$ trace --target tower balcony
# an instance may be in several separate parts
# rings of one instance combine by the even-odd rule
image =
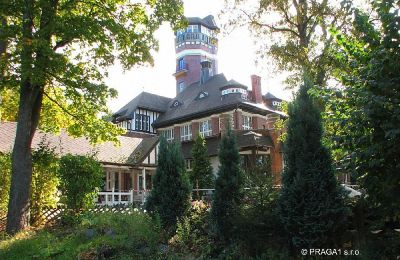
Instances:
[[[215,38],[210,36],[203,33],[197,32],[193,32],[195,33],[184,33],[176,36],[175,44],[178,45],[187,42],[200,42],[217,47],[218,43],[218,40]]]

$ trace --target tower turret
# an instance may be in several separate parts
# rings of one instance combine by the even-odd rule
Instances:
[[[176,79],[176,93],[178,94],[191,84],[198,81],[201,81],[201,76],[204,71],[204,67],[202,71],[202,62],[208,61],[207,66],[209,66],[209,77],[217,74],[218,72],[217,56],[218,46],[218,40],[216,36],[219,30],[212,15],[203,18],[193,17],[188,17],[188,27],[184,30],[177,31],[175,40],[176,58],[176,71],[174,75]],[[203,67],[205,66],[203,62]]]

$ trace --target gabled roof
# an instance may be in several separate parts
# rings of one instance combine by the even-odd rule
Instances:
[[[54,135],[37,130],[32,142],[32,149],[34,150],[38,148],[40,143],[43,142],[55,150],[56,154],[60,156],[68,154],[81,155],[96,154],[97,159],[104,164],[108,163],[119,164],[128,164],[133,165],[141,163],[146,155],[150,153],[151,150],[155,145],[159,138],[136,138],[123,136],[119,136],[120,146],[116,147],[113,142],[106,142],[96,145],[91,145],[88,139],[84,137],[75,138],[68,135],[63,129],[59,135]],[[15,122],[0,122],[0,153],[4,153],[11,152],[13,148],[16,133],[17,123]]]
[[[218,112],[222,112],[241,107],[262,114],[275,113],[275,111],[268,108],[262,104],[257,104],[251,101],[242,99],[242,97],[240,93],[226,95],[222,98],[220,88],[229,83],[224,75],[225,74],[217,74],[209,79],[204,83],[200,85],[198,81],[190,85],[180,93],[169,103],[167,111],[164,113],[155,121],[154,126],[159,128],[160,127],[167,126],[176,123],[182,122],[196,118],[207,116]],[[206,98],[200,99],[195,99],[201,91],[207,92],[209,94]],[[174,101],[178,101],[182,104],[175,107],[171,106]]]
[[[113,114],[114,120],[118,121],[122,119],[130,119],[134,118],[134,115],[137,108],[141,108],[157,112],[166,112],[167,104],[172,100],[166,97],[157,95],[152,93],[142,92],[128,103],[120,109],[115,113]]]
[[[203,25],[211,29],[219,29],[217,26],[213,16],[211,15],[209,15],[203,18],[197,17],[187,17],[188,21],[190,25],[194,24],[198,24]]]

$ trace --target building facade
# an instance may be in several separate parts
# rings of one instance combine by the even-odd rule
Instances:
[[[188,170],[191,170],[192,155],[191,150],[195,139],[199,134],[205,138],[215,175],[217,172],[219,163],[218,158],[218,152],[220,140],[229,127],[234,131],[242,159],[243,167],[248,168],[254,167],[258,163],[269,159],[271,163],[271,169],[277,183],[279,183],[283,165],[281,146],[279,139],[280,133],[274,130],[274,122],[278,119],[286,116],[279,110],[282,101],[271,94],[262,95],[261,76],[251,75],[251,86],[246,86],[233,79],[228,80],[223,73],[218,74],[218,62],[217,58],[218,46],[217,34],[219,30],[212,16],[208,16],[204,18],[188,17],[189,24],[186,30],[176,31],[175,38],[176,62],[176,71],[173,75],[176,80],[176,95],[173,99],[143,92],[123,107],[113,115],[113,122],[126,129],[127,135],[144,137],[144,135],[155,136],[163,135],[168,141],[181,142],[182,150]],[[142,116],[150,114],[150,120]]]

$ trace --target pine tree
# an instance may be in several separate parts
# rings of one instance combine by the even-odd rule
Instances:
[[[168,232],[174,232],[175,230],[177,221],[181,219],[186,213],[190,206],[190,198],[191,192],[189,180],[185,169],[183,155],[182,157],[181,149],[178,143],[168,143],[164,137],[160,137],[160,142],[158,160],[158,165],[153,182],[153,188],[146,204],[146,209],[154,214],[160,216],[161,224]]]
[[[213,171],[210,160],[208,156],[206,142],[204,138],[199,134],[192,149],[193,163],[193,169],[190,175],[189,173],[190,180],[194,188],[198,188],[205,189],[209,189],[214,187],[214,180]]]
[[[282,187],[279,205],[281,220],[291,239],[291,246],[297,249],[306,248],[327,248],[335,246],[341,234],[347,211],[343,201],[344,194],[335,177],[330,154],[321,142],[322,132],[321,118],[319,110],[306,91],[310,88],[306,85],[302,85],[296,98],[289,106],[289,119],[287,127],[287,134],[285,154],[286,165],[282,180]]]
[[[240,166],[240,155],[236,143],[236,139],[232,131],[228,130],[227,135],[223,137],[220,145],[219,158],[220,164],[218,174],[215,185],[215,192],[211,211],[211,215],[216,234],[220,238],[222,242],[227,242],[234,237],[235,227],[235,219],[239,216],[240,208],[243,197],[244,176]]]

